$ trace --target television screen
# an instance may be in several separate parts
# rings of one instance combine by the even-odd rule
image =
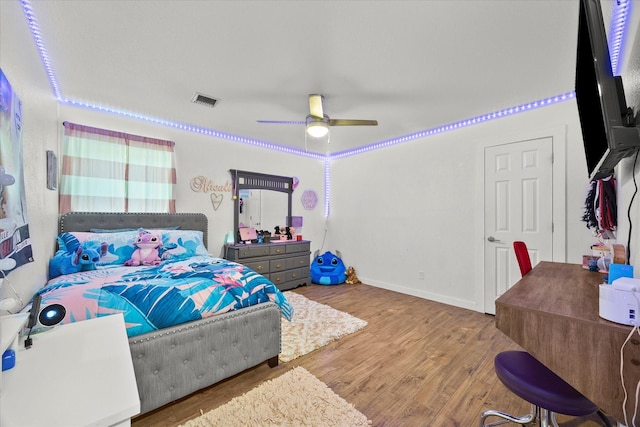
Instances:
[[[634,153],[640,145],[640,136],[637,129],[624,126],[623,114],[628,114],[621,78],[613,75],[600,2],[596,0],[581,0],[580,4],[577,49],[575,90],[583,138],[588,171],[590,179],[601,179],[612,174],[615,166],[621,159]]]

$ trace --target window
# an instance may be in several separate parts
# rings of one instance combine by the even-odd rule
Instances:
[[[102,212],[175,212],[175,203],[174,188],[176,181],[174,151],[174,142],[133,135],[64,122],[65,132],[59,191],[59,214],[73,211]]]

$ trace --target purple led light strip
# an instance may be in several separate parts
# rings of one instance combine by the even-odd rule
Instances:
[[[572,99],[576,96],[573,91],[553,97],[540,100],[441,126],[374,143],[357,148],[326,155],[293,148],[253,138],[244,137],[207,128],[150,117],[145,115],[103,106],[95,105],[87,102],[69,99],[62,96],[45,44],[41,36],[39,27],[29,0],[21,0],[25,16],[48,77],[53,92],[58,102],[68,105],[81,107],[149,122],[190,132],[286,153],[325,161],[325,217],[329,217],[330,207],[330,164],[331,160],[343,158],[382,148],[455,130],[524,112]],[[623,47],[628,17],[630,13],[631,3],[627,0],[618,0],[612,18],[609,42],[613,72],[617,75],[619,63],[619,56]]]
[[[296,155],[321,160],[327,157],[321,153],[310,152],[261,140],[223,132],[213,129],[177,122],[166,120],[132,112],[94,104],[82,101],[64,98],[59,100],[62,104],[94,110],[102,112],[126,117],[173,128],[188,132],[236,142],[289,154]]]
[[[610,24],[610,28],[608,42],[610,52],[610,56],[613,74],[618,76],[620,64],[620,55],[624,50],[624,44],[626,39],[627,19],[631,14],[631,6],[633,2],[628,0],[617,0],[614,4],[614,8]]]
[[[42,62],[49,80],[52,90],[57,100],[61,101],[62,98],[58,83],[46,49],[45,44],[41,36],[40,29],[32,9],[31,4],[28,0],[22,0],[23,11],[27,20],[28,25],[37,48]]]
[[[324,212],[325,218],[328,218],[330,213],[330,192],[331,170],[331,163],[329,159],[326,159],[324,165],[324,183],[325,187],[324,202]]]
[[[564,94],[497,111],[472,118],[386,140],[380,141],[353,149],[342,151],[327,155],[306,151],[272,143],[258,139],[244,137],[207,128],[155,118],[141,114],[93,104],[87,102],[69,99],[62,96],[53,68],[40,33],[39,27],[29,0],[21,0],[23,10],[54,93],[59,102],[68,105],[77,106],[145,121],[186,131],[273,150],[285,153],[316,159],[337,159],[351,156],[370,151],[458,129],[542,107],[561,102],[574,97],[574,92],[568,92]],[[630,7],[628,0],[619,0],[612,19],[612,53],[612,63],[618,64],[618,59],[621,48]]]
[[[539,100],[513,107],[478,116],[468,119],[429,129],[389,139],[352,149],[334,153],[329,156],[332,159],[337,159],[355,155],[370,151],[395,145],[414,140],[475,125],[529,111],[568,100],[576,97],[573,91],[552,97]]]

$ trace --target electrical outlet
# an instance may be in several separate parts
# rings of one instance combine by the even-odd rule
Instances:
[[[423,280],[425,279],[425,275],[424,271],[419,271],[418,274],[418,278],[419,280]]]

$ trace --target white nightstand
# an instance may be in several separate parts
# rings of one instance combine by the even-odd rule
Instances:
[[[59,326],[48,331],[32,335],[34,345],[26,350],[22,344],[16,353],[16,367],[3,372],[2,389],[0,396],[0,427],[42,426],[59,427],[88,426],[129,426],[131,417],[140,412],[140,402],[123,317],[120,313],[95,319]]]
[[[19,333],[27,322],[30,313],[20,313],[4,316],[0,316],[0,355],[11,346],[17,338]]]

